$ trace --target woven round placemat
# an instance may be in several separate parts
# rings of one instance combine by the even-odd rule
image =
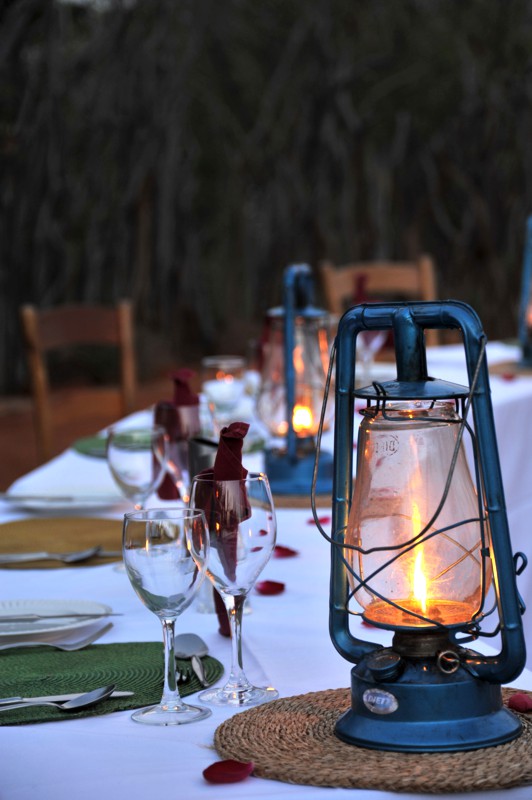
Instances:
[[[67,552],[76,551],[95,546],[101,546],[104,550],[120,552],[122,545],[122,520],[75,517],[47,517],[45,518],[29,518],[0,524],[0,554],[7,554],[15,552],[28,553],[39,551]],[[54,560],[27,562],[10,565],[2,563],[2,569],[44,569],[98,565],[121,560],[121,556],[109,557],[100,555],[83,561],[67,564]]]
[[[532,375],[532,367],[519,364],[519,362],[511,361],[501,362],[489,366],[489,371],[490,375],[497,375],[509,377],[527,376]]]
[[[81,438],[74,442],[71,446],[75,451],[82,455],[97,458],[106,458],[106,449],[107,437],[102,435],[94,435]]]
[[[524,785],[532,782],[532,721],[520,713],[524,731],[517,740],[503,745],[466,752],[442,753],[398,753],[372,750],[344,743],[334,735],[334,726],[337,719],[350,705],[350,689],[337,689],[280,699],[237,714],[218,727],[215,733],[215,746],[221,757],[255,762],[254,775],[294,784],[403,792],[442,793],[480,791]],[[506,699],[517,690],[503,690]]]
[[[276,508],[301,508],[310,510],[312,506],[311,502],[310,491],[308,494],[300,495],[285,495],[275,494],[273,495],[274,503]],[[331,495],[316,495],[316,508],[329,508],[331,505]]]
[[[0,711],[0,726],[63,720],[67,718],[101,715],[114,711],[132,709],[158,703],[162,693],[164,664],[162,643],[152,642],[134,642],[87,646],[82,650],[67,652],[52,650],[48,647],[16,648],[3,652],[0,661],[0,697],[9,697],[16,695],[29,697],[42,695],[85,692],[114,682],[118,690],[128,690],[134,692],[133,696],[109,699],[98,705],[66,714],[53,708],[43,706]],[[203,688],[192,670],[190,660],[176,659],[176,667],[186,681],[179,686],[180,695],[184,697]],[[223,665],[211,656],[202,657],[206,680],[210,686],[223,675]]]

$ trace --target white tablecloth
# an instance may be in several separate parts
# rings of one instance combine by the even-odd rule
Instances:
[[[216,709],[209,719],[179,728],[152,729],[130,721],[130,712],[117,712],[107,716],[22,726],[0,728],[1,797],[11,800],[88,800],[114,798],[133,800],[167,796],[192,800],[196,798],[274,798],[292,800],[330,800],[341,795],[341,790],[290,785],[251,777],[242,783],[217,787],[205,783],[201,771],[218,758],[212,747],[214,730],[231,712]],[[299,549],[299,558],[271,560],[262,577],[283,581],[287,588],[281,596],[251,596],[252,613],[244,617],[244,663],[250,679],[275,686],[283,697],[349,685],[351,667],[336,652],[328,636],[328,545],[308,521],[308,511],[278,510],[279,542]],[[159,640],[161,627],[156,617],[144,609],[131,588],[125,574],[108,566],[57,570],[0,571],[3,598],[73,598],[105,602],[124,615],[113,619],[113,628],[100,642]],[[205,638],[212,654],[228,666],[230,661],[229,642],[218,634],[215,618],[189,608],[178,622],[178,631],[195,631]],[[388,800],[397,794],[360,790],[350,794],[362,800]],[[504,799],[529,800],[531,788],[519,788],[504,793]],[[456,800],[477,800],[482,797],[498,798],[498,793],[455,795]],[[515,684],[532,690],[532,674],[526,671]],[[375,640],[381,635],[374,631],[362,635]]]
[[[1,797],[11,800],[52,800],[126,798],[134,800],[166,796],[191,800],[198,798],[274,798],[292,800],[330,800],[342,796],[342,790],[291,785],[252,777],[241,783],[218,787],[205,783],[201,771],[218,758],[213,748],[213,731],[231,712],[215,709],[211,718],[185,727],[154,729],[131,722],[129,712],[118,712],[106,716],[33,725],[0,728]],[[251,596],[252,613],[244,617],[244,662],[250,679],[275,686],[283,697],[350,685],[350,665],[337,654],[328,635],[329,549],[304,510],[278,509],[278,542],[300,550],[299,558],[271,560],[261,577],[285,582],[287,590],[279,596]],[[109,566],[50,570],[0,571],[2,599],[45,598],[94,600],[105,603],[124,615],[113,618],[113,627],[100,642],[160,640],[159,620],[141,605],[124,574]],[[532,381],[522,378],[509,382],[494,378],[491,385],[514,548],[529,551],[527,522],[532,512],[528,443],[527,414],[532,398]],[[53,486],[55,491],[67,492],[81,481],[108,490],[113,488],[104,462],[68,452],[18,483],[17,490],[38,491]],[[230,643],[218,634],[215,618],[189,608],[178,622],[178,630],[198,632],[207,642],[213,655],[229,667]],[[460,381],[460,355],[450,347],[443,357],[439,352],[428,356],[432,375]],[[454,800],[477,800],[481,797],[530,800],[530,786],[501,792],[456,794]],[[366,790],[352,790],[349,795],[364,800],[387,800],[400,795]],[[16,519],[28,513],[0,502],[0,520]],[[532,577],[524,575],[520,580],[520,591],[532,601]],[[532,673],[526,670],[514,684],[532,690]],[[120,517],[127,506],[124,502],[106,510],[102,515]],[[374,639],[388,634],[364,633],[362,637]]]

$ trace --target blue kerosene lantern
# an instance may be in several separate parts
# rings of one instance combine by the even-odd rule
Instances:
[[[330,636],[340,654],[355,665],[352,670],[352,707],[337,721],[336,734],[344,741],[370,748],[397,751],[446,751],[475,749],[509,741],[520,735],[520,720],[502,705],[501,685],[518,677],[525,664],[525,646],[521,620],[523,609],[516,587],[516,575],[527,562],[522,554],[512,555],[489,391],[484,335],[479,319],[470,306],[454,301],[442,303],[375,304],[352,307],[340,320],[336,342],[334,470],[330,612]],[[396,350],[397,379],[355,390],[356,336],[366,330],[393,330]],[[469,384],[463,387],[427,376],[424,328],[458,329],[463,337]],[[356,637],[349,626],[351,615],[361,616],[368,624],[394,632],[390,647]],[[488,657],[467,646],[478,636],[500,634],[500,653]],[[358,437],[356,478],[353,485],[353,448],[355,397],[366,401]],[[463,435],[471,436],[475,467],[472,482],[463,447]],[[488,634],[480,627],[491,613],[496,620]],[[471,409],[473,426],[466,421]]]
[[[315,437],[318,430],[329,352],[329,334],[330,318],[328,313],[314,305],[314,285],[310,266],[302,264],[288,266],[283,275],[283,306],[271,309],[266,315],[266,333],[263,345],[263,361],[261,385],[257,405],[258,414],[275,442],[265,452],[265,468],[274,494],[310,494],[315,458]],[[319,493],[332,491],[332,455],[323,453],[316,488]]]

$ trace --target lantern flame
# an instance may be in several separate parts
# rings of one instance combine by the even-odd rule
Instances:
[[[297,375],[303,375],[305,370],[305,366],[303,358],[303,349],[301,345],[294,346],[293,357],[295,371]]]
[[[420,550],[417,555],[414,567],[413,580],[413,592],[415,600],[419,603],[422,613],[426,616],[427,606],[427,581],[423,571],[423,552]]]
[[[415,561],[413,572],[413,594],[414,598],[420,606],[422,614],[426,616],[427,608],[427,580],[424,573],[424,568],[423,549],[420,545]],[[419,509],[414,501],[412,508],[412,524],[414,536],[421,531],[421,519]]]
[[[234,380],[234,376],[222,370],[218,370],[216,373],[216,380],[225,382],[226,383],[232,383]]]
[[[313,426],[313,415],[311,410],[308,406],[298,405],[300,404],[294,406],[293,415],[292,419],[294,431],[297,432],[310,431]]]

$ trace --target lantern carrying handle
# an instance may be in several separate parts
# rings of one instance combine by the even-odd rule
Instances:
[[[313,305],[313,285],[312,272],[310,266],[306,264],[293,264],[285,270],[283,281],[283,298],[285,310],[284,333],[284,371],[286,398],[286,409],[288,426],[286,442],[287,457],[295,462],[297,458],[297,437],[293,425],[293,417],[295,401],[295,376],[293,366],[293,356],[295,345],[295,318],[298,311]]]

